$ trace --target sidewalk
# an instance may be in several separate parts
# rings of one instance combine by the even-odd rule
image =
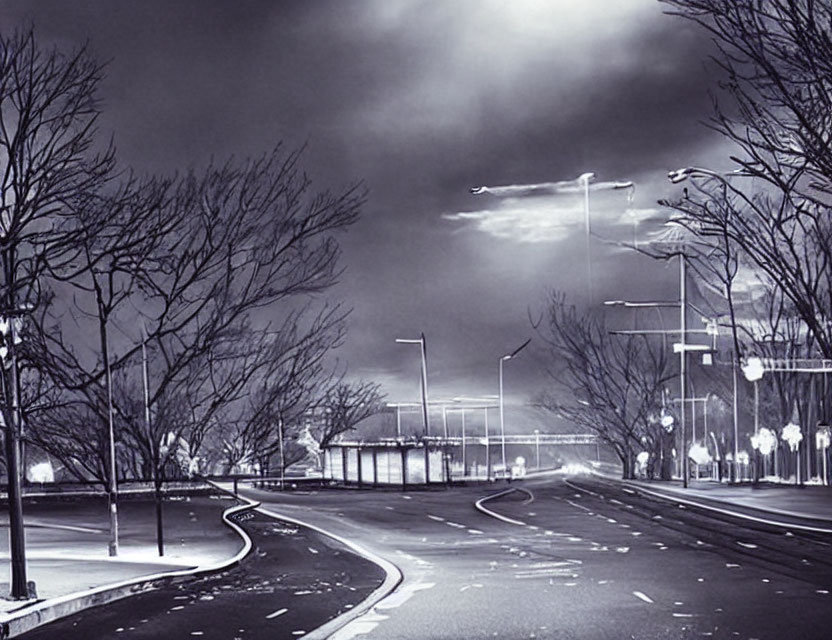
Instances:
[[[158,573],[213,565],[234,556],[245,544],[237,533],[222,523],[221,513],[235,504],[234,499],[215,496],[194,496],[168,499],[164,503],[164,524],[165,556],[159,558],[156,540],[155,506],[152,499],[136,499],[122,502],[119,506],[119,555],[108,557],[109,525],[106,499],[94,496],[69,501],[45,498],[24,506],[28,580],[35,582],[38,602]],[[0,513],[0,617],[32,603],[9,600],[8,513]]]
[[[690,481],[687,489],[683,487],[681,481],[652,481],[640,480],[626,481],[618,480],[626,485],[669,497],[683,499],[757,518],[772,520],[788,524],[805,525],[832,530],[832,487],[809,485],[801,487],[790,484],[747,483],[737,484],[719,483],[712,481]]]

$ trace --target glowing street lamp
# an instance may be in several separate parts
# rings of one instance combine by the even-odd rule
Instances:
[[[770,429],[763,427],[755,434],[751,438],[752,447],[756,450],[763,456],[764,464],[766,464],[769,456],[776,446],[776,435]],[[764,476],[767,475],[767,471],[764,465]]]
[[[503,469],[505,474],[507,469],[506,462],[506,445],[505,440],[504,417],[503,379],[503,362],[511,359],[517,356],[530,342],[532,338],[529,338],[521,345],[511,353],[501,357],[499,361],[499,407],[500,417],[501,439],[501,448]]]
[[[816,434],[816,449],[821,452],[823,465],[823,484],[828,485],[827,462],[827,450],[832,442],[832,435],[830,432],[830,427],[827,425],[819,425]]]
[[[791,451],[795,453],[796,465],[796,472],[795,484],[798,484],[800,480],[800,468],[799,445],[803,438],[803,435],[799,426],[791,422],[785,426],[782,433],[782,439],[787,442]]]

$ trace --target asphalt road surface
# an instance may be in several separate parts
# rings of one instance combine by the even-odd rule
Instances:
[[[221,572],[201,577],[184,578],[155,590],[90,609],[43,626],[20,636],[26,640],[111,639],[128,640],[151,639],[249,640],[298,638],[359,603],[381,584],[384,574],[378,566],[356,555],[334,540],[306,528],[281,522],[259,513],[248,511],[235,516],[252,537],[255,548],[239,565]]]
[[[515,522],[503,521],[475,510],[474,500],[497,489],[481,487],[415,492],[356,490],[273,493],[246,489],[245,494],[263,502],[266,509],[303,519],[348,538],[400,566],[406,579],[370,612],[347,625],[333,638],[416,639],[526,638],[593,639],[713,638],[808,639],[832,637],[832,539],[743,521],[719,518],[632,493],[618,485],[580,477],[530,481],[484,506]]]

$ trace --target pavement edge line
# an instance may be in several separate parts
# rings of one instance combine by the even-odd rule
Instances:
[[[648,489],[638,484],[628,482],[621,480],[615,480],[604,477],[605,480],[619,483],[639,492],[670,502],[675,502],[728,516],[777,527],[824,534],[832,534],[832,529],[768,519],[697,502],[677,495]],[[566,482],[575,489],[593,495],[591,492],[571,484]],[[747,507],[752,509],[755,507]]]
[[[0,638],[11,638],[53,621],[79,612],[92,607],[112,602],[157,588],[159,582],[179,578],[214,572],[227,568],[237,563],[250,552],[252,545],[251,539],[240,526],[230,520],[231,516],[243,511],[255,508],[260,504],[245,498],[246,504],[236,505],[223,511],[222,516],[223,521],[241,536],[244,543],[242,549],[231,558],[211,565],[138,577],[46,600],[28,607],[6,614],[0,614]]]
[[[310,523],[259,506],[256,511],[275,518],[308,528],[339,542],[361,556],[381,567],[385,574],[385,580],[358,605],[304,635],[304,640],[324,640],[348,624],[369,612],[395,589],[403,580],[403,575],[399,567],[386,559],[345,538]]]
[[[510,524],[521,526],[526,526],[526,523],[497,513],[483,506],[484,502],[506,495],[519,489],[513,487],[491,495],[481,498],[474,503],[476,509],[489,516]]]

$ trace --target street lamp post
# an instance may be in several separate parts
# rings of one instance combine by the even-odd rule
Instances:
[[[583,184],[584,190],[584,205],[586,246],[587,268],[587,286],[588,290],[589,304],[593,304],[592,264],[591,247],[591,224],[589,204],[589,189],[590,181],[595,178],[595,173],[585,173],[578,177],[578,182]]]
[[[747,380],[753,382],[754,386],[754,435],[755,441],[759,436],[759,391],[758,386],[759,380],[764,376],[764,367],[760,358],[752,357],[746,361],[746,364],[741,368]],[[755,467],[755,482],[757,479],[758,471]],[[759,451],[758,446],[754,449]]]
[[[615,305],[639,307],[653,306],[658,307],[665,306],[680,307],[680,343],[673,345],[674,351],[680,354],[680,399],[681,405],[680,420],[682,444],[681,448],[682,454],[682,465],[683,487],[688,488],[688,462],[686,416],[686,353],[690,350],[702,350],[700,345],[688,345],[685,340],[688,332],[686,319],[687,313],[686,286],[686,261],[684,252],[679,252],[680,264],[680,302],[646,302],[638,303],[619,300],[604,301],[606,305]],[[615,333],[627,334],[638,333],[650,333],[646,331],[616,331]],[[669,332],[662,330],[657,333],[665,334]]]
[[[541,183],[491,187],[481,186],[471,188],[469,192],[476,195],[487,194],[502,197],[515,197],[582,193],[584,202],[587,270],[587,287],[590,305],[593,301],[591,250],[591,228],[589,202],[589,191],[629,189],[631,198],[636,185],[631,181],[618,181],[594,182],[595,174],[591,172],[587,172],[580,175],[577,179],[571,180]]]
[[[534,432],[535,436],[536,460],[536,467],[539,471],[540,467],[540,447],[539,430],[535,428]]]
[[[18,314],[13,316],[0,318],[0,328],[5,344],[0,352],[0,365],[5,369],[8,362],[8,373],[2,376],[5,397],[4,404],[3,419],[5,430],[4,440],[7,466],[8,490],[10,560],[10,595],[13,600],[24,600],[30,596],[27,575],[27,565],[25,547],[25,533],[23,516],[21,443],[22,427],[16,347],[20,341],[19,330],[22,319]],[[8,252],[3,252],[4,267],[8,275],[9,269]],[[11,280],[7,274],[7,282]]]
[[[403,339],[397,338],[396,342],[402,344],[416,344],[420,345],[421,351],[421,390],[423,413],[423,422],[426,436],[430,435],[428,408],[427,375],[426,350],[426,342],[424,333],[421,333],[419,339]]]
[[[530,343],[531,339],[529,338],[521,345],[511,353],[501,357],[499,361],[499,405],[500,417],[501,439],[501,445],[503,472],[505,474],[507,470],[505,434],[504,423],[504,407],[503,384],[503,362],[515,357]]]
[[[681,169],[669,171],[668,178],[671,183],[676,184],[687,180],[694,177],[701,177],[719,180],[728,189],[732,188],[726,176],[747,176],[751,175],[741,171],[737,171],[731,172],[725,175],[708,169],[696,167],[686,167]],[[737,466],[736,471],[739,475],[738,420],[737,367],[737,359],[740,354],[734,353],[732,359],[733,387],[733,416],[734,438],[734,459]],[[734,334],[736,343],[736,327],[732,325],[732,330]]]

